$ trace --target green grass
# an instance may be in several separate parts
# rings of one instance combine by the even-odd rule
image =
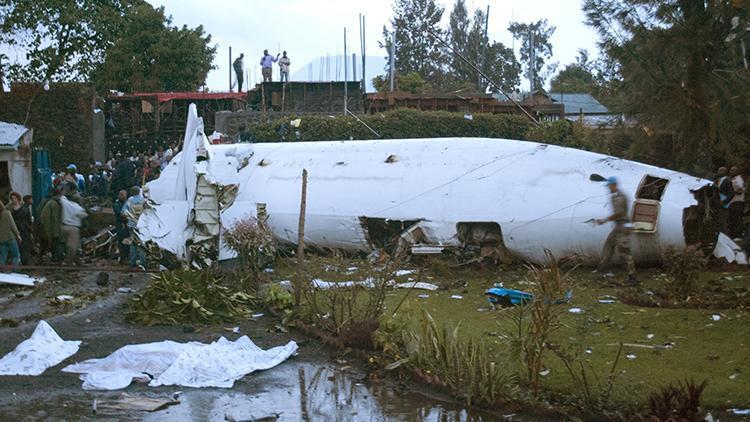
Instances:
[[[699,382],[708,380],[702,403],[710,408],[750,407],[750,320],[750,315],[743,309],[674,309],[638,307],[620,303],[610,304],[599,303],[598,299],[606,294],[616,297],[624,290],[609,286],[607,280],[587,269],[578,269],[571,276],[574,293],[572,303],[559,305],[566,308],[579,307],[585,311],[580,314],[564,313],[562,319],[563,327],[553,335],[552,341],[563,346],[574,344],[592,351],[584,356],[603,383],[616,356],[620,342],[647,345],[663,345],[669,341],[675,345],[670,349],[654,349],[627,347],[622,352],[635,354],[635,359],[621,358],[617,367],[617,375],[613,396],[615,400],[644,403],[651,392],[666,384],[692,378]],[[508,348],[502,337],[512,329],[507,309],[489,310],[484,290],[499,281],[509,288],[525,289],[524,270],[519,267],[508,271],[444,270],[431,274],[429,268],[422,280],[451,288],[437,291],[412,291],[396,317],[405,314],[407,309],[424,308],[433,316],[437,323],[460,323],[460,333],[486,342],[498,351]],[[575,390],[560,360],[550,352],[545,359],[545,365],[552,372],[541,380],[545,389],[565,392]],[[665,283],[659,269],[638,272],[642,283],[648,288]],[[731,273],[731,280],[721,281],[733,287],[750,287],[750,272]],[[387,313],[396,307],[407,291],[395,290],[388,294]],[[325,275],[327,280],[356,280],[357,274],[349,275],[329,270]],[[277,279],[288,278],[292,270],[282,262],[277,265]],[[708,280],[721,278],[725,273],[705,272],[701,276],[701,286]],[[718,322],[710,318],[715,314],[722,316]],[[452,299],[451,295],[461,295],[464,299]],[[429,298],[419,298],[417,294],[428,294]]]

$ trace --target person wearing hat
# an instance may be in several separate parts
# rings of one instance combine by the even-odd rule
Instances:
[[[621,255],[624,259],[627,265],[628,283],[633,284],[637,283],[634,260],[633,260],[630,249],[628,207],[627,199],[623,193],[618,189],[618,183],[616,177],[609,177],[607,180],[607,186],[611,194],[611,200],[613,212],[610,216],[605,219],[598,219],[594,221],[599,225],[609,222],[614,222],[614,227],[607,238],[604,245],[602,253],[602,258],[597,268],[598,271],[606,271],[610,266],[612,258],[616,254]]]

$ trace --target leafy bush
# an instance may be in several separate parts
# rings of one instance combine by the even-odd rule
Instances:
[[[701,271],[705,269],[708,261],[699,246],[695,245],[691,245],[681,250],[677,250],[670,248],[665,254],[664,265],[669,281],[667,287],[668,291],[679,297],[683,298],[689,296],[694,290]]]
[[[255,298],[243,292],[238,292],[224,285],[209,271],[191,271],[181,270],[155,274],[146,288],[130,300],[126,318],[130,321],[146,325],[190,323],[210,323],[227,322],[249,318],[257,302]]]
[[[229,228],[224,231],[222,238],[227,245],[237,253],[237,257],[243,270],[247,272],[251,279],[257,283],[262,270],[275,259],[277,251],[277,243],[270,229],[264,224],[259,222],[253,217],[247,217],[247,218],[236,220]]]
[[[277,311],[283,311],[290,310],[294,304],[294,300],[290,292],[279,284],[271,284],[266,291],[263,298],[265,305],[270,308]]]
[[[649,396],[649,405],[651,412],[652,420],[665,421],[697,421],[701,420],[700,403],[701,396],[707,385],[707,380],[698,385],[692,380],[688,380],[676,385],[671,384],[663,387]]]

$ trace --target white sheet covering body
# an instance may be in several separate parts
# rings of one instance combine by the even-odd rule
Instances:
[[[297,345],[293,340],[285,345],[265,350],[259,348],[245,335],[233,342],[222,337],[214,343],[206,344],[196,342],[182,343],[167,341],[124,346],[106,357],[99,359],[92,359],[64,367],[63,372],[80,373],[84,390],[112,390],[125,388],[133,381],[149,381],[149,386],[177,385],[188,387],[216,387],[231,388],[236,380],[254,371],[269,369],[281,363],[297,351]]]
[[[219,211],[220,224],[227,229],[238,219],[255,216],[259,207],[266,210],[270,227],[280,241],[295,243],[297,239],[302,169],[308,170],[305,242],[323,247],[363,250],[371,249],[362,218],[408,221],[419,221],[428,243],[448,247],[459,246],[457,226],[462,223],[498,223],[505,246],[513,255],[534,262],[544,262],[546,248],[556,256],[585,256],[598,259],[612,225],[594,226],[588,222],[611,215],[610,195],[604,183],[591,180],[591,175],[616,178],[632,209],[637,189],[647,176],[668,180],[658,204],[656,228],[653,232],[632,233],[631,241],[635,262],[650,262],[661,259],[661,252],[671,247],[682,248],[686,245],[683,217],[687,208],[698,204],[693,192],[712,182],[686,174],[588,151],[524,141],[482,138],[397,139],[387,140],[296,142],[222,145],[207,145],[209,164],[194,161],[191,176],[185,179],[188,158],[195,157],[190,145],[202,145],[205,135],[200,134],[200,140],[187,143],[178,164],[167,168],[158,180],[150,182],[151,192],[173,192],[192,182],[197,168],[221,185],[233,184],[240,187],[233,202]],[[177,198],[164,194],[151,197],[158,204]],[[230,259],[235,255],[224,247],[219,259]],[[172,230],[185,231],[188,227],[182,226]]]
[[[36,376],[41,374],[48,368],[58,364],[78,351],[81,341],[64,341],[46,321],[42,320],[37,325],[30,338],[22,342],[11,352],[0,359],[0,375],[15,375]]]

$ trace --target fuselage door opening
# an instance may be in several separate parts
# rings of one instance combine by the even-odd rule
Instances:
[[[658,221],[662,198],[669,180],[649,175],[645,175],[640,184],[636,193],[632,213],[632,217],[633,231],[639,233],[655,233],[658,228]]]

